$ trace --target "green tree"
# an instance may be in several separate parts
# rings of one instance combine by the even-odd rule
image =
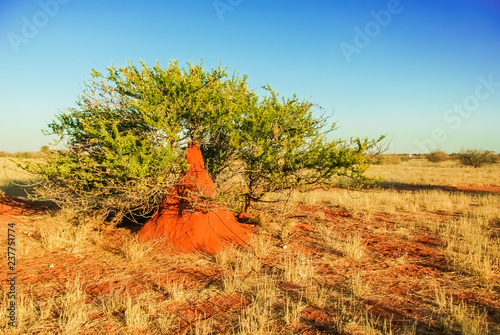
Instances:
[[[313,117],[312,103],[295,98],[280,99],[271,87],[267,86],[268,95],[261,98],[247,87],[246,77],[230,76],[220,67],[204,72],[202,65],[189,65],[188,69],[180,68],[174,60],[164,70],[158,63],[153,68],[141,62],[140,69],[131,63],[119,69],[111,66],[105,75],[92,69],[92,82],[86,83],[76,107],[59,114],[49,126],[48,134],[57,134],[69,150],[51,152],[46,163],[31,162],[25,165],[26,169],[42,177],[42,185],[38,190],[39,195],[65,205],[78,206],[81,210],[97,212],[112,218],[117,222],[128,213],[148,213],[156,207],[186,167],[181,148],[189,141],[197,141],[200,145],[207,169],[215,181],[222,175],[241,176],[245,184],[239,195],[245,198],[246,210],[251,201],[259,200],[268,192],[318,183],[327,183],[335,175],[346,175],[353,178],[360,177],[370,164],[365,152],[382,140],[353,139],[346,141],[327,141],[326,119]]]

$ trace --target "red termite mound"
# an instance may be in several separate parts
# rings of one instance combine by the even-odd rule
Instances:
[[[200,251],[211,254],[216,253],[224,247],[233,244],[243,246],[249,239],[253,230],[250,226],[239,223],[235,218],[233,214],[215,202],[208,200],[205,196],[216,196],[214,183],[206,171],[199,146],[196,142],[190,142],[187,151],[187,162],[189,166],[187,171],[170,191],[155,214],[142,228],[138,233],[141,240],[157,239],[165,236],[170,244],[180,252]]]

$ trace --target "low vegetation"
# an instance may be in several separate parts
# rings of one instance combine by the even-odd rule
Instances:
[[[378,177],[382,177],[384,185],[398,185],[407,184],[425,186],[447,186],[456,187],[462,185],[466,185],[487,186],[491,185],[496,186],[500,185],[500,164],[494,164],[486,165],[478,168],[462,165],[458,161],[450,160],[436,163],[432,163],[425,159],[419,158],[413,158],[410,160],[394,165],[373,165],[367,170],[366,175],[373,178]]]
[[[18,327],[13,329],[1,322],[0,332],[8,334],[44,333],[147,334],[471,334],[495,334],[500,332],[500,231],[500,195],[493,193],[469,192],[451,192],[439,189],[419,189],[409,190],[380,188],[367,190],[318,190],[288,194],[274,192],[267,195],[266,200],[289,199],[288,203],[263,203],[256,206],[250,218],[258,231],[246,249],[231,248],[212,256],[200,254],[172,254],[161,241],[142,245],[135,238],[133,225],[108,231],[98,230],[91,217],[83,218],[78,222],[68,220],[74,214],[61,211],[47,213],[22,203],[2,201],[2,211],[17,224],[17,264],[19,268],[17,305]],[[490,175],[499,175],[500,167],[496,164],[476,169],[458,166],[450,161],[431,163],[423,158],[385,167],[386,174],[403,184],[416,182],[411,169],[420,169],[426,184],[440,179],[444,185],[457,182],[450,172],[470,169],[480,174],[475,181],[486,182]],[[6,282],[2,280],[0,296],[2,306],[8,302]],[[376,176],[379,166],[372,166],[367,172]],[[0,250],[0,258],[5,259],[7,250]],[[4,321],[6,310],[1,308],[0,316]]]
[[[487,164],[495,164],[498,160],[498,156],[494,152],[486,150],[472,149],[463,150],[458,154],[458,158],[461,164],[468,166],[473,166],[471,167],[477,168]]]
[[[372,158],[372,164],[377,165],[393,165],[400,164],[401,162],[409,160],[409,155],[387,154],[379,154],[381,153],[374,155]]]
[[[426,155],[427,160],[434,163],[445,161],[450,159],[450,156],[445,152],[441,150],[435,150]]]

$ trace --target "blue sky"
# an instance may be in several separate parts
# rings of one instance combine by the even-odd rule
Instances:
[[[203,61],[207,69],[222,63],[229,71],[247,75],[252,90],[268,83],[285,97],[294,94],[335,112],[332,118],[339,127],[331,138],[367,137],[374,138],[385,133],[391,140],[389,152],[404,153],[427,152],[434,148],[452,152],[474,147],[500,152],[500,4],[490,0],[433,0],[369,1],[221,0],[91,1],[71,0],[11,1],[0,0],[0,151],[35,151],[52,140],[41,132],[57,113],[75,105],[84,81],[89,79],[91,67],[103,72],[109,65],[122,66],[129,60],[137,64],[142,60],[150,64],[158,62],[166,67],[169,60],[179,59],[180,64]]]

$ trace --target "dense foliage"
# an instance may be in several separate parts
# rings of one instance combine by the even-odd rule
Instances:
[[[307,101],[299,101],[296,97],[280,99],[270,86],[265,87],[269,95],[261,97],[247,88],[246,77],[230,76],[221,68],[204,71],[201,65],[189,65],[188,69],[180,68],[177,62],[171,62],[166,70],[158,64],[152,68],[145,64],[138,68],[132,64],[118,69],[110,66],[106,75],[92,70],[93,81],[86,85],[76,107],[62,113],[50,124],[48,133],[57,134],[67,147],[67,151],[51,152],[47,163],[30,163],[25,168],[42,176],[43,182],[38,191],[40,195],[63,204],[77,204],[80,209],[99,211],[118,220],[128,213],[140,211],[146,213],[155,208],[186,166],[182,151],[188,141],[196,140],[200,145],[207,169],[216,182],[220,176],[240,177],[245,185],[237,190],[247,204],[274,190],[296,188],[304,185],[328,183],[334,175],[344,175],[359,179],[370,163],[365,153],[381,140],[353,139],[346,141],[327,141],[325,128],[325,118],[315,118],[312,113],[313,105]]]

